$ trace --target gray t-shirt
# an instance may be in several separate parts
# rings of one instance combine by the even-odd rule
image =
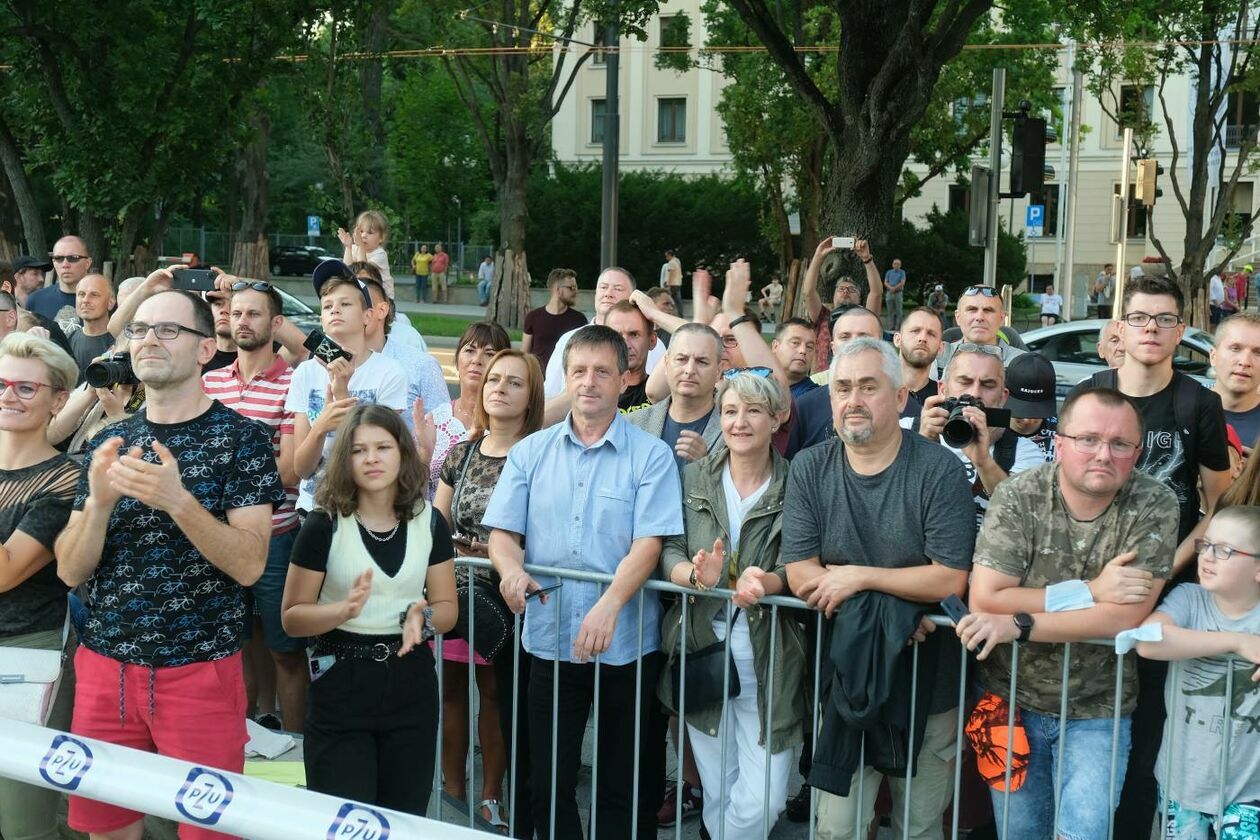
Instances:
[[[661,436],[662,440],[670,447],[680,472],[689,462],[678,455],[675,448],[678,439],[682,431],[688,430],[702,436],[710,418],[710,414],[706,414],[696,420],[685,423],[680,423],[667,414]]]
[[[1220,762],[1224,746],[1222,735],[1227,661],[1222,658],[1186,660],[1180,663],[1180,675],[1168,716],[1175,727],[1171,736],[1165,734],[1158,759],[1156,775],[1164,784],[1170,798],[1186,808],[1214,814],[1218,803],[1217,785],[1220,780]],[[1251,680],[1256,666],[1240,659],[1234,661],[1228,767],[1225,773],[1225,804],[1260,800],[1260,684]],[[1221,613],[1210,593],[1197,584],[1186,584],[1175,587],[1158,608],[1180,627],[1195,630],[1260,634],[1260,605],[1241,618],[1231,619]],[[1175,777],[1168,779],[1169,750],[1176,750]]]
[[[849,466],[841,440],[833,438],[803,451],[792,460],[784,499],[781,556],[785,564],[818,556],[825,565],[852,564],[888,568],[920,566],[935,561],[951,568],[970,571],[975,539],[975,511],[963,464],[947,449],[903,429],[901,448],[892,464],[876,476],[859,475]],[[955,709],[958,699],[959,643],[950,631],[941,630],[949,635],[938,668],[930,710],[934,713]]]
[[[82,376],[93,359],[108,351],[115,343],[114,337],[107,332],[96,336],[86,336],[81,328],[71,333],[68,338],[74,354],[75,360]]]

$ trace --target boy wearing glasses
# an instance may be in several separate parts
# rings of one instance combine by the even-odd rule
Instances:
[[[1183,298],[1178,286],[1162,278],[1142,275],[1129,280],[1124,287],[1120,324],[1126,356],[1119,368],[1100,372],[1078,387],[1099,386],[1113,387],[1133,400],[1140,413],[1145,432],[1135,469],[1159,480],[1173,492],[1178,502],[1178,546],[1173,563],[1174,582],[1193,580],[1193,538],[1201,535],[1198,484],[1202,482],[1203,498],[1208,516],[1230,482],[1228,446],[1221,397],[1173,368],[1173,358],[1184,331]],[[1165,721],[1164,682],[1167,670],[1163,663],[1139,660],[1140,698],[1133,719],[1133,749],[1116,820],[1118,838],[1148,838],[1157,807],[1157,788],[1153,770]]]
[[[1161,795],[1167,797],[1169,826],[1164,836],[1176,840],[1206,840],[1210,837],[1254,837],[1260,818],[1260,685],[1260,596],[1260,507],[1239,506],[1223,509],[1213,518],[1202,539],[1195,540],[1201,583],[1176,586],[1149,620],[1162,625],[1162,640],[1137,643],[1140,656],[1163,661],[1188,660],[1180,669],[1173,697],[1173,733],[1160,750],[1156,773],[1161,785]],[[1227,669],[1233,668],[1232,690],[1227,698]],[[1219,805],[1223,805],[1222,824],[1213,826]],[[1228,721],[1229,739],[1223,736],[1221,721]],[[1222,775],[1221,756],[1228,753],[1228,762]],[[1175,761],[1168,755],[1176,747]]]
[[[1009,838],[1055,837],[1106,838],[1112,810],[1125,779],[1131,744],[1136,748],[1143,735],[1129,725],[1138,701],[1138,676],[1132,662],[1125,663],[1119,699],[1120,727],[1112,763],[1117,657],[1108,647],[1073,643],[1065,681],[1063,644],[1108,637],[1138,625],[1151,611],[1170,572],[1176,540],[1175,496],[1160,481],[1134,468],[1141,453],[1142,419],[1133,401],[1109,387],[1077,390],[1063,405],[1055,464],[1044,464],[1003,481],[993,495],[976,544],[969,597],[972,613],[958,621],[956,632],[967,648],[979,654],[979,682],[986,693],[1007,699],[1014,655],[1007,643],[1019,641],[1015,701],[1029,747],[1021,785],[1007,796],[1004,773],[989,779],[995,815],[1009,806]],[[990,701],[979,705],[972,722],[983,729],[983,721],[1006,728],[1008,712],[1004,705],[990,716],[979,710],[995,707]],[[1060,717],[1065,690],[1068,713]]]

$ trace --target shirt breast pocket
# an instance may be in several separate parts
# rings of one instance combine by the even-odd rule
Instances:
[[[594,501],[594,523],[599,537],[608,540],[614,540],[628,547],[633,535],[634,507],[633,495],[631,491],[618,488],[596,490]]]

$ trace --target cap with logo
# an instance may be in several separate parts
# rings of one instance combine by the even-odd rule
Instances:
[[[335,278],[350,279],[355,279],[354,274],[343,261],[335,259],[326,259],[317,264],[312,273],[312,281],[317,296],[319,296],[325,283]],[[362,281],[357,281],[363,298],[365,308],[370,309],[372,305],[368,289]]]
[[[1005,375],[1009,397],[1005,407],[1010,410],[1014,418],[1049,418],[1057,415],[1056,377],[1053,364],[1041,354],[1031,352],[1018,355],[1007,364]]]
[[[11,270],[15,273],[31,268],[37,268],[43,271],[47,271],[52,270],[52,263],[46,259],[41,259],[34,257],[22,255],[18,257],[13,261]]]

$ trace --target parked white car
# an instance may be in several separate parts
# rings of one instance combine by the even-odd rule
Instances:
[[[1083,320],[1065,322],[1029,331],[1020,335],[1030,351],[1040,352],[1053,363],[1056,372],[1057,392],[1060,399],[1064,398],[1075,385],[1105,368],[1105,362],[1097,355],[1097,343],[1105,320]],[[1213,345],[1211,335],[1203,330],[1187,327],[1173,359],[1174,368],[1197,379],[1207,387],[1211,387],[1214,377],[1209,355]]]

